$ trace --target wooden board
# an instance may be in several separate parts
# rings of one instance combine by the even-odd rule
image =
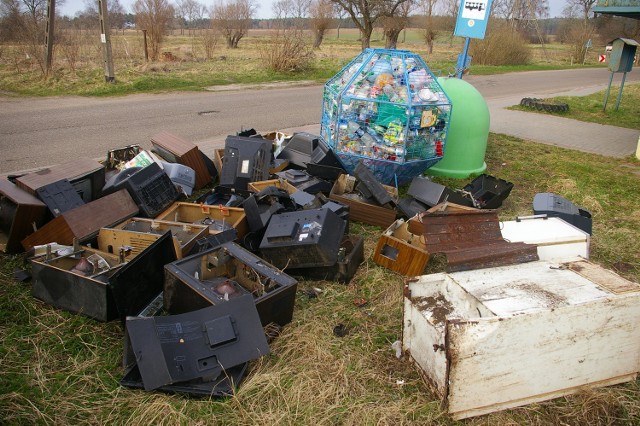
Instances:
[[[390,226],[380,237],[377,243],[373,256],[374,262],[381,266],[385,267],[406,276],[415,276],[423,273],[430,257],[420,236],[412,234],[408,231],[408,223],[401,219],[399,219]]]
[[[47,209],[46,205],[41,201],[29,193],[21,189],[6,179],[0,179],[0,251],[7,253],[18,253],[24,251],[20,242],[44,222]]]
[[[196,179],[194,189],[200,189],[211,183],[212,178],[207,167],[200,151],[196,145],[179,137],[167,131],[163,131],[155,135],[151,138],[151,143],[157,148],[170,154],[173,158],[166,160],[176,162],[191,168],[195,171]],[[159,152],[160,156],[164,153]]]
[[[139,211],[138,207],[125,188],[118,191],[68,211],[49,222],[32,234],[22,240],[22,245],[26,251],[34,246],[54,242],[65,245],[72,245],[75,238],[82,243],[96,236],[101,228],[112,226],[136,215]]]
[[[199,225],[142,218],[132,218],[111,228],[102,228],[99,232],[97,240],[99,249],[111,253],[117,253],[120,247],[127,246],[132,248],[129,256],[134,257],[162,236],[167,231],[171,232],[177,259],[180,259],[187,254],[197,239],[207,237],[209,229],[207,225]]]
[[[54,166],[24,175],[16,179],[17,186],[35,196],[37,189],[64,179],[69,180],[72,184],[78,179],[95,173],[97,181],[92,183],[93,199],[96,199],[105,182],[105,168],[100,162],[87,158],[79,157],[72,161],[59,165]],[[92,201],[83,196],[83,200],[86,202]]]
[[[203,220],[210,219],[217,221],[223,221],[236,229],[238,238],[242,238],[248,231],[248,226],[244,209],[235,207],[229,207],[208,205],[183,202],[176,202],[155,218],[158,220],[162,220],[195,224],[202,224]],[[209,233],[212,235],[219,233],[214,226],[209,226]]]
[[[409,232],[423,236],[425,249],[430,253],[444,253],[447,257],[447,271],[459,271],[492,267],[501,265],[526,262],[538,260],[536,246],[519,242],[515,243],[507,242],[502,236],[496,210],[489,210],[450,208],[445,205],[441,208],[424,212],[409,220]]]
[[[617,294],[640,291],[640,284],[632,282],[621,277],[612,271],[596,267],[594,264],[584,261],[576,261],[565,264],[568,268],[613,293]]]
[[[249,191],[259,192],[265,189],[270,186],[273,186],[277,188],[286,190],[290,195],[299,190],[287,181],[283,179],[272,179],[270,180],[255,182],[250,182],[247,186]]]

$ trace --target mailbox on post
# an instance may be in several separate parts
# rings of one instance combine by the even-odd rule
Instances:
[[[610,43],[612,46],[609,64],[609,69],[611,73],[608,87],[606,91],[604,100],[603,111],[606,111],[606,108],[614,74],[621,71],[623,74],[615,109],[617,112],[621,100],[626,74],[632,70],[636,49],[639,43],[634,40],[622,38],[617,38]]]
[[[621,72],[625,73],[631,71],[633,64],[637,46],[640,44],[634,40],[625,38],[617,38],[611,42],[612,48],[609,60],[609,68],[612,73]]]

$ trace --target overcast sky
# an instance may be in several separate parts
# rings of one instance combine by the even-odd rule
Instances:
[[[57,8],[60,15],[66,15],[72,17],[79,11],[85,9],[85,2],[82,0],[66,0],[64,5],[60,8]],[[272,18],[272,5],[274,0],[258,0],[259,5],[256,16],[258,18]],[[132,6],[135,0],[119,0],[120,4],[122,5],[126,12],[132,12]],[[199,0],[200,3],[209,7],[214,4],[212,0]],[[170,3],[175,4],[175,1],[170,0]],[[109,4],[109,0],[107,0],[107,4]]]
[[[66,15],[72,17],[79,11],[83,10],[85,8],[85,4],[83,0],[66,0],[64,5],[57,10],[60,15]],[[273,0],[262,0],[258,2],[259,6],[256,17],[264,19],[273,17],[272,8]],[[560,16],[565,3],[565,0],[549,0],[550,14],[553,17]],[[126,12],[132,12],[132,7],[131,7],[135,0],[119,0]],[[210,6],[214,3],[210,0],[199,1],[205,5]]]

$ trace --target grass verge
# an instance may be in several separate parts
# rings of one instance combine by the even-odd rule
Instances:
[[[365,237],[365,260],[349,286],[323,281],[300,281],[293,321],[271,345],[272,354],[251,365],[250,372],[234,397],[219,400],[195,399],[126,389],[119,386],[123,329],[118,322],[103,324],[44,305],[31,297],[29,285],[12,280],[12,270],[25,262],[19,255],[0,257],[0,416],[5,424],[129,424],[133,425],[216,424],[247,425],[251,424],[378,425],[416,424],[456,425],[440,408],[439,400],[429,392],[416,369],[406,360],[397,360],[390,344],[400,338],[402,315],[402,292],[403,278],[371,262],[371,255],[382,229],[353,222],[352,233]],[[487,151],[487,172],[516,184],[499,213],[503,220],[530,214],[533,196],[539,192],[556,192],[593,213],[592,260],[636,281],[640,280],[640,207],[636,198],[640,190],[640,163],[633,158],[615,159],[533,143],[507,136],[491,134]],[[459,424],[476,425],[532,424],[599,425],[640,423],[640,379],[624,384],[585,391],[577,394],[468,420]],[[349,334],[337,338],[331,331],[336,324],[345,324]],[[458,189],[470,180],[440,179],[442,183]],[[322,290],[318,298],[308,298],[302,291],[312,286]],[[352,301],[364,297],[368,304],[359,308]]]
[[[608,99],[606,110],[603,111],[604,101],[606,91],[604,90],[587,96],[575,97],[570,97],[564,96],[545,99],[544,101],[551,103],[565,103],[569,105],[569,112],[553,113],[538,110],[518,105],[509,109],[555,115],[577,120],[634,129],[640,129],[640,84],[626,84],[623,89],[621,100],[618,110],[615,110],[617,99],[619,92],[619,87],[612,87]]]

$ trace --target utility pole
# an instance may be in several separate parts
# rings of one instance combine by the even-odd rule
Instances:
[[[54,29],[55,15],[55,0],[47,0],[47,11],[46,28],[45,37],[46,55],[45,59],[46,69],[46,76],[48,77],[50,74],[53,62]]]
[[[97,0],[98,1],[101,37],[101,42],[103,46],[103,52],[105,75],[105,81],[109,83],[115,82],[112,52],[110,40],[110,29],[108,19],[108,15],[107,0]]]

